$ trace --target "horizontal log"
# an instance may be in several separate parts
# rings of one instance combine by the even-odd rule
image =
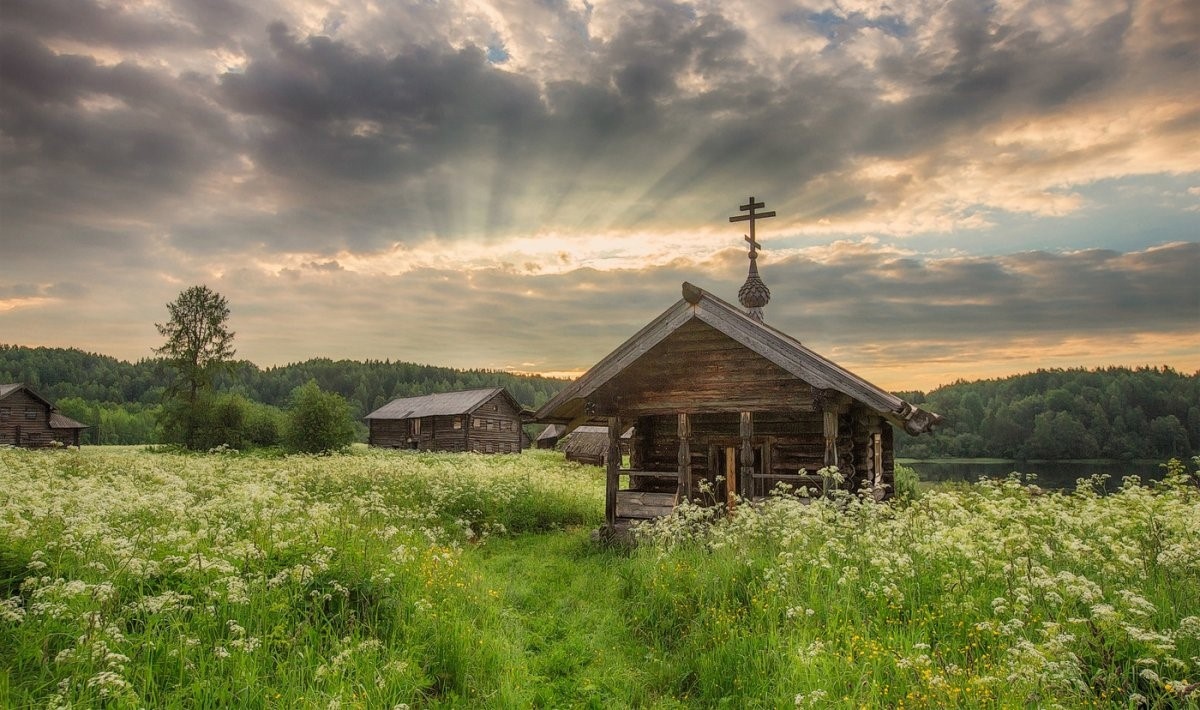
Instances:
[[[670,514],[674,507],[675,494],[671,493],[635,491],[617,491],[616,512],[617,517],[648,519],[659,517]]]

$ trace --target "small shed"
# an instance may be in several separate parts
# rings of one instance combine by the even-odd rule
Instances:
[[[79,446],[81,432],[89,427],[60,413],[50,401],[22,383],[0,384],[0,445],[7,444],[30,448],[48,446],[57,443]]]
[[[609,448],[608,431],[607,427],[601,426],[580,426],[564,437],[562,449],[567,460],[593,465],[602,466],[606,465]],[[630,442],[634,430],[630,428],[622,434],[619,445],[622,455],[628,455],[630,451]]]
[[[551,449],[555,448],[566,429],[565,425],[551,424],[545,427],[537,437],[535,443],[536,448],[541,449]]]
[[[480,453],[520,453],[522,446],[522,408],[503,387],[434,394],[396,399],[365,416],[369,429],[369,446],[412,449],[431,451],[472,451]]]

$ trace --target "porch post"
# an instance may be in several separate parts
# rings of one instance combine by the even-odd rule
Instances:
[[[678,435],[679,439],[678,462],[678,483],[676,500],[685,499],[690,500],[692,495],[691,484],[691,455],[690,448],[691,426],[689,414],[681,411],[678,415]]]
[[[608,453],[606,459],[606,488],[605,509],[606,525],[611,529],[615,525],[617,493],[619,486],[619,473],[622,460],[620,448],[620,429],[618,417],[608,417]]]
[[[753,436],[753,418],[751,412],[740,412],[740,421],[741,450],[740,485],[741,495],[745,498],[749,499],[753,497],[754,489],[754,481],[753,476],[754,470],[753,461],[754,453],[751,441]]]
[[[823,430],[825,445],[824,462],[825,466],[838,466],[837,441],[839,433],[839,427],[837,405],[831,402],[823,413]]]

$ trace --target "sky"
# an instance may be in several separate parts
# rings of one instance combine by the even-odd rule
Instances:
[[[384,0],[0,0],[0,343],[72,347],[132,360],[152,356],[167,303],[188,286],[203,283],[228,298],[238,357],[266,367],[318,357],[393,360],[573,376],[585,370],[678,300],[685,280],[732,302],[746,274],[745,224],[727,221],[751,195],[778,214],[757,224],[760,272],[772,292],[766,321],[883,388],[905,391],[1054,367],[1168,365],[1189,373],[1200,370],[1200,4],[1192,0],[788,1]]]

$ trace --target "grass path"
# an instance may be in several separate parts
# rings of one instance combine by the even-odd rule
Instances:
[[[590,542],[588,529],[494,539],[469,553],[463,563],[474,566],[500,605],[501,627],[514,647],[523,649],[523,658],[512,658],[513,672],[535,687],[532,694],[540,707],[670,707],[678,705],[671,697],[660,697],[654,688],[661,688],[661,667],[653,650],[631,629],[622,611],[620,572],[626,559],[621,551],[601,548]]]

